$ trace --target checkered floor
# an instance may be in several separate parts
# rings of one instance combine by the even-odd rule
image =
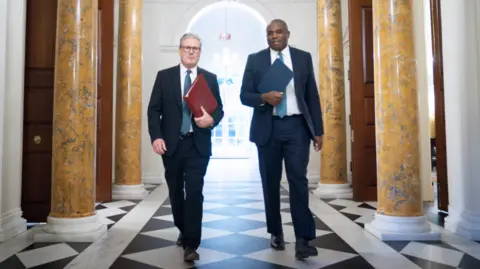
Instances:
[[[316,217],[317,238],[311,242],[319,251],[319,255],[304,262],[295,261],[293,247],[295,241],[289,208],[288,189],[281,188],[282,202],[282,218],[287,246],[285,251],[274,251],[269,246],[269,236],[266,232],[266,227],[261,184],[257,181],[237,181],[221,182],[207,181],[204,190],[205,197],[203,227],[203,239],[199,252],[202,259],[193,267],[184,264],[182,258],[182,250],[174,244],[178,233],[173,223],[166,185],[150,186],[151,195],[142,201],[119,201],[97,205],[98,213],[109,227],[109,232],[102,238],[93,243],[33,243],[26,235],[0,244],[0,268],[12,269],[23,268],[90,268],[100,269],[203,268],[227,268],[231,269],[242,268],[268,269],[278,268],[347,269],[382,268],[396,269],[423,268],[435,269],[451,268],[476,269],[480,268],[480,244],[460,238],[443,230],[443,228],[433,225],[443,232],[442,242],[381,242],[363,230],[363,224],[371,220],[375,210],[376,204],[372,202],[360,203],[342,199],[322,201],[311,196],[310,206]],[[19,250],[5,258],[6,254],[12,248]]]
[[[442,269],[453,268],[480,268],[480,261],[443,241],[394,241],[385,243],[422,268]],[[365,224],[373,220],[374,215],[377,206],[377,202],[355,202],[351,200],[341,199],[324,199],[324,201],[343,215],[363,228]],[[443,217],[441,220],[432,214],[426,213],[427,218],[431,223],[443,225]],[[473,242],[467,242],[473,246],[472,250],[476,249],[480,249],[480,244]],[[479,256],[477,252],[477,259]]]

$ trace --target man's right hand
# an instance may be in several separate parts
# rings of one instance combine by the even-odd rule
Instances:
[[[159,138],[160,139],[156,139],[152,144],[153,149],[157,154],[162,155],[167,151],[166,146],[164,140]]]
[[[270,91],[270,92],[262,94],[261,96],[262,100],[268,103],[273,106],[279,105],[283,97],[283,92],[274,91]]]

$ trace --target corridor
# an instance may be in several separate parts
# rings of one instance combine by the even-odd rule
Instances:
[[[463,239],[446,231],[440,226],[433,224],[434,229],[443,232],[442,242],[381,242],[363,229],[363,224],[372,219],[376,204],[372,202],[361,203],[348,200],[319,200],[311,195],[309,204],[316,217],[317,238],[311,243],[319,249],[319,255],[304,262],[296,261],[293,255],[293,244],[287,244],[286,251],[281,252],[270,249],[265,220],[260,180],[254,169],[245,169],[244,165],[235,165],[238,169],[228,168],[229,161],[212,161],[203,192],[205,196],[203,226],[203,240],[199,251],[201,258],[194,268],[211,269],[234,269],[247,268],[256,269],[293,268],[364,269],[368,268],[409,269],[419,268],[440,269],[454,268],[471,269],[480,268],[480,244]],[[190,268],[183,263],[182,250],[174,244],[179,234],[173,224],[166,185],[149,185],[150,196],[141,201],[117,201],[97,205],[98,214],[109,227],[109,232],[95,243],[33,243],[30,236],[39,226],[29,229],[27,233],[0,244],[0,269],[39,268],[58,269],[62,268],[89,269],[143,269],[164,268],[173,269]],[[288,185],[281,188],[282,214],[286,243],[294,243],[293,229],[289,212],[289,198]]]

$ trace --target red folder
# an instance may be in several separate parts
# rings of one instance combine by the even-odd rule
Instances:
[[[212,115],[218,105],[217,101],[208,85],[208,84],[203,74],[198,74],[197,78],[195,79],[190,88],[183,98],[192,113],[194,117],[200,117],[204,114],[201,109],[202,106],[208,114]]]

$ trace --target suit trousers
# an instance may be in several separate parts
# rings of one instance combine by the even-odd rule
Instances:
[[[194,136],[191,136],[180,139],[174,154],[170,156],[163,156],[163,161],[165,169],[165,176],[169,191],[169,196],[175,225],[183,235],[184,248],[189,247],[195,249],[199,247],[201,240],[201,230],[203,214],[203,203],[204,199],[203,195],[204,177],[206,173],[210,158],[209,156],[201,156],[196,148],[193,137]]]
[[[260,171],[262,182],[268,233],[275,235],[283,234],[280,210],[280,184],[282,176],[282,161],[285,161],[286,174],[289,185],[290,208],[295,234],[297,238],[302,238],[306,240],[311,240],[315,239],[315,224],[312,213],[309,208],[309,199],[308,180],[306,176],[311,142],[310,135],[306,121],[302,115],[280,117],[273,116],[272,133],[270,140],[267,144],[261,146],[257,145],[258,151]]]

